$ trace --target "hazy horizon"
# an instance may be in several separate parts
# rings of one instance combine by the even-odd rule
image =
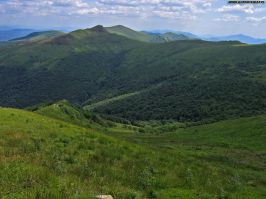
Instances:
[[[6,26],[24,27],[38,29],[52,29],[65,28],[69,30],[92,27],[99,24],[106,26],[111,26],[119,24],[129,27],[135,30],[168,30],[189,32],[199,35],[220,35],[218,36],[228,35],[243,34],[258,38],[266,38],[266,6],[263,4],[228,4],[226,0],[186,0],[182,1],[178,0],[135,0],[131,1],[123,0],[47,0],[0,0],[0,24]]]
[[[220,37],[238,35],[242,35],[251,37],[257,39],[266,39],[266,35],[263,37],[258,37],[247,34],[241,33],[242,32],[231,34],[199,34],[197,33],[184,30],[165,29],[148,29],[150,30],[143,29],[139,30],[122,24],[117,24],[106,26],[105,26],[101,24],[96,24],[92,26],[76,27],[39,27],[21,26],[15,26],[1,25],[0,23],[0,28],[3,27],[5,27],[10,30],[13,29],[27,29],[35,31],[42,31],[57,30],[65,32],[70,32],[79,29],[83,29],[92,28],[98,25],[100,25],[106,27],[118,26],[119,25],[129,28],[136,31],[152,32],[156,33],[157,32],[165,33],[163,32],[185,32],[193,34],[197,36],[204,37]]]

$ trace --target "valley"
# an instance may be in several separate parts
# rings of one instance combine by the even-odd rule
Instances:
[[[187,35],[166,33],[154,34],[136,31],[123,26],[104,27],[99,25],[92,28],[76,30],[68,33],[57,31],[36,32],[7,42],[0,43],[0,199],[85,199],[94,198],[99,195],[110,195],[116,199],[260,199],[266,198],[266,88],[265,73],[266,69],[265,44],[251,45],[235,41],[224,41],[218,42],[204,41]]]
[[[266,177],[265,134],[266,123],[264,116],[225,121],[206,125],[192,126],[191,127],[180,124],[141,123],[135,124],[115,122],[90,113],[86,113],[72,106],[66,101],[40,107],[33,112],[14,109],[0,108],[1,117],[0,126],[1,143],[0,180],[1,194],[6,198],[87,198],[102,194],[109,194],[116,198],[213,198],[264,198]],[[154,129],[154,133],[144,132],[140,129]],[[156,132],[157,127],[164,128],[162,132]],[[177,128],[168,128],[174,124]]]
[[[50,102],[66,99],[76,105],[85,105],[145,90],[139,95],[135,95],[125,100],[119,99],[106,106],[97,107],[97,112],[125,118],[131,120],[149,120],[174,119],[180,121],[205,121],[209,122],[244,116],[252,116],[265,113],[266,108],[266,97],[264,76],[265,70],[265,45],[248,45],[237,42],[209,42],[198,40],[183,40],[164,43],[141,42],[110,32],[101,25],[90,29],[78,30],[62,35],[49,37],[45,31],[44,36],[38,34],[38,38],[25,41],[12,42],[0,48],[0,90],[0,106],[23,108],[41,103]]]

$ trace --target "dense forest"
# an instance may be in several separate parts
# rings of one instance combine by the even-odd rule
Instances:
[[[102,26],[97,26],[91,29],[77,30],[70,33],[51,37],[45,35],[44,39],[31,39],[27,41],[20,41],[10,42],[0,47],[0,105],[12,107],[26,107],[42,103],[66,99],[75,104],[81,106],[92,105],[96,103],[116,97],[119,99],[93,108],[98,112],[125,118],[131,120],[146,120],[173,119],[181,121],[199,121],[203,120],[212,121],[234,117],[255,115],[265,113],[266,95],[265,82],[266,59],[264,55],[266,45],[248,45],[237,42],[209,42],[198,40],[186,40],[160,43],[144,42],[131,39],[119,34],[111,33]],[[137,94],[126,98],[118,98],[131,93]]]

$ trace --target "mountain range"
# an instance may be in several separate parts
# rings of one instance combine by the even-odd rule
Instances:
[[[253,37],[241,34],[223,36],[207,35],[196,35],[188,32],[168,30],[162,30],[140,31],[135,31],[131,29],[121,25],[110,27],[106,27],[110,33],[118,33],[123,36],[123,35],[128,37],[132,39],[137,39],[141,41],[158,43],[162,42],[166,42],[178,40],[182,40],[199,39],[209,41],[239,41],[243,43],[252,44],[261,44],[266,43],[266,39],[255,38]],[[6,41],[15,39],[26,36],[32,33],[38,33],[36,30],[32,29],[19,28],[3,26],[0,26],[0,41]],[[69,32],[70,28],[61,28],[58,32]],[[50,32],[48,31],[41,31],[44,32]]]
[[[6,41],[20,37],[26,36],[27,35],[35,31],[37,31],[32,29],[27,29],[11,28],[11,29],[7,27],[0,27],[0,41]]]
[[[158,32],[154,33],[139,32],[123,26],[105,27],[99,25],[92,28],[81,29],[66,33],[59,31],[39,31],[0,43],[0,198],[11,199],[94,199],[99,198],[132,199],[214,199],[264,199],[266,194],[266,154],[266,44],[250,45],[235,41],[205,41],[185,33]]]
[[[261,44],[266,43],[266,39],[261,39],[255,38],[241,34],[236,34],[238,35],[221,36],[202,36],[201,39],[208,41],[239,41],[243,43],[250,44]]]
[[[211,42],[193,39],[162,42],[146,42],[154,39],[154,35],[143,36],[143,33],[121,26],[106,28],[102,26],[97,26],[90,29],[78,30],[68,33],[55,32],[43,33],[35,33],[21,39],[9,42],[0,48],[0,87],[1,93],[0,106],[25,107],[49,101],[67,99],[72,103],[77,104],[86,108],[91,107],[97,112],[133,120],[144,120],[173,119],[181,121],[214,121],[234,117],[256,115],[266,112],[266,98],[264,75],[265,55],[264,57],[265,45],[246,45],[239,42]],[[166,33],[167,37],[155,37],[160,39],[173,38]],[[93,106],[94,102],[101,105]]]

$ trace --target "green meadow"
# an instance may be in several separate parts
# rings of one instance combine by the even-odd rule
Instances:
[[[5,108],[0,108],[0,197],[6,199],[29,198],[93,198],[100,194],[109,194],[118,199],[148,198],[171,199],[175,198],[186,199],[210,198],[255,199],[266,198],[266,148],[265,144],[266,136],[266,116],[262,116],[232,120],[196,126],[171,122],[166,123],[156,122],[140,122],[135,124],[123,122],[116,122],[74,107],[63,101],[56,104],[44,105],[31,111]]]

